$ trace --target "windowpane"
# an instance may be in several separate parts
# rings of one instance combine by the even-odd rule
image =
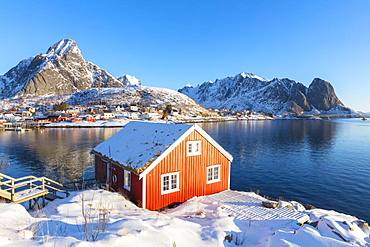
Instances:
[[[177,175],[171,175],[171,189],[176,189],[177,187]]]
[[[207,180],[210,181],[212,180],[212,168],[208,168]]]
[[[163,191],[165,191],[169,190],[169,176],[164,176],[163,179]]]
[[[219,179],[219,167],[214,167],[214,175],[213,179],[215,180]]]
[[[192,143],[188,143],[188,153],[192,153]]]

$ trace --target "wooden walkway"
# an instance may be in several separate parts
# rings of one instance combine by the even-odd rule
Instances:
[[[265,199],[252,196],[250,194],[236,191],[225,191],[213,195],[207,196],[206,199],[215,202],[222,203],[226,211],[232,215],[234,215],[236,219],[243,221],[260,221],[262,222],[270,220],[282,220],[295,221],[302,224],[310,219],[307,214],[286,207],[273,209],[263,207],[262,202]]]
[[[52,200],[58,197],[57,192],[63,193],[68,195],[68,192],[64,189],[63,185],[55,181],[45,177],[26,176],[19,178],[14,178],[1,173],[0,174],[0,197],[10,202],[17,203],[21,203],[29,201],[31,208],[31,201],[33,200],[36,204],[39,198],[43,198],[43,205],[45,205],[45,199]]]

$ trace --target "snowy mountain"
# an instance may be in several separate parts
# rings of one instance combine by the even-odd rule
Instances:
[[[77,91],[93,87],[118,87],[123,86],[121,82],[107,72],[96,65],[90,62],[85,61],[80,50],[75,41],[68,39],[64,39],[51,46],[46,52],[22,61],[4,75],[0,77],[0,98],[7,98],[16,96],[45,95],[61,95],[73,93]]]
[[[341,112],[339,113],[351,112],[338,98],[330,82],[317,78],[316,77],[308,88],[301,83],[286,78],[280,79],[267,80],[251,73],[244,73],[244,72],[232,77],[228,77],[211,81],[205,82],[195,87],[186,86],[178,91],[185,94],[207,108],[216,108],[220,109],[225,108],[235,110],[250,110],[274,113],[293,112],[291,113],[313,112]]]
[[[39,101],[53,103],[62,100],[66,100],[73,104],[89,104],[103,100],[115,104],[127,104],[134,103],[142,105],[163,105],[170,104],[191,114],[205,113],[209,112],[189,97],[176,91],[161,88],[147,87],[142,86],[140,80],[134,76],[126,74],[120,77],[116,78],[109,73],[98,66],[85,60],[75,41],[68,39],[64,39],[51,46],[46,52],[24,60],[11,69],[4,75],[0,77],[0,99],[5,99],[9,100],[21,98],[26,98],[35,102]]]

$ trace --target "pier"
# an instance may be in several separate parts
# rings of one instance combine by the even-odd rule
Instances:
[[[42,206],[45,206],[45,200],[53,201],[57,198],[64,198],[56,194],[58,192],[64,194],[65,196],[69,196],[67,190],[65,190],[63,185],[57,182],[46,177],[25,176],[18,178],[14,178],[4,174],[0,173],[0,198],[2,198],[9,202],[18,203],[29,202],[29,208],[33,208],[37,204],[38,206],[38,201],[41,197],[42,201]]]

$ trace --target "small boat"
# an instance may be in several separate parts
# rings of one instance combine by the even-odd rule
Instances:
[[[363,116],[361,120],[365,121],[368,120],[364,117]]]

